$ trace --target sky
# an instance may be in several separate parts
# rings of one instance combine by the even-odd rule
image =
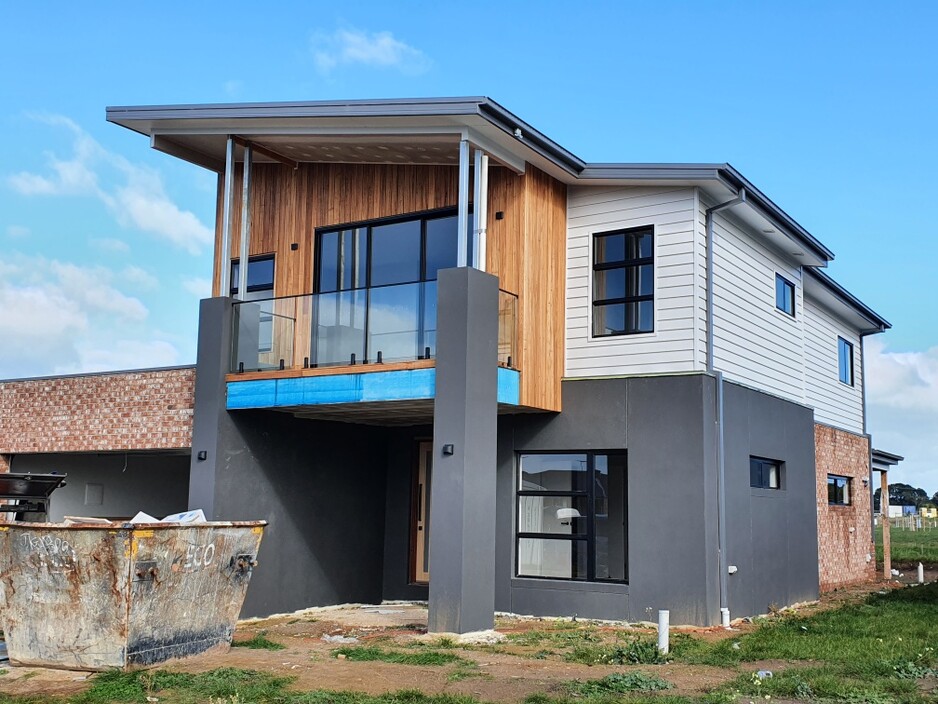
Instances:
[[[938,278],[938,135],[938,54],[933,30],[938,24],[938,4],[929,2],[648,2],[572,3],[442,2],[247,3],[234,0],[224,3],[4,3],[0,17],[0,378],[194,363],[198,301],[210,292],[215,175],[150,149],[146,138],[104,121],[106,105],[488,95],[584,160],[617,162],[729,162],[837,254],[828,272],[894,325],[888,333],[867,340],[868,419],[875,446],[907,457],[891,478],[938,492],[938,314],[931,284]]]

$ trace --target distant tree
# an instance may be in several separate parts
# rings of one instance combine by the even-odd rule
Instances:
[[[889,484],[889,501],[891,505],[914,505],[917,509],[929,502],[928,494],[922,489],[903,483],[897,483],[893,484]],[[874,493],[874,512],[880,512],[880,496],[881,490],[877,488]],[[938,504],[938,491],[931,500]]]

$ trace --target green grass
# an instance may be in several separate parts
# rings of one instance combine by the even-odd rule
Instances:
[[[651,692],[673,688],[670,683],[656,676],[640,672],[629,672],[625,673],[613,673],[602,678],[584,681],[574,680],[566,683],[565,687],[571,695],[588,698],[601,697],[607,695],[623,694],[631,692]]]
[[[764,622],[756,631],[738,638],[709,643],[687,636],[675,640],[672,655],[676,660],[729,667],[762,660],[785,660],[793,663],[769,679],[759,679],[752,670],[740,675],[724,692],[810,700],[828,699],[860,704],[910,704],[926,701],[916,686],[916,679],[938,673],[938,583],[871,595],[864,602],[802,618],[794,616]]]
[[[462,667],[473,662],[454,653],[436,650],[423,650],[412,652],[389,650],[371,646],[350,646],[337,648],[333,652],[333,656],[344,655],[349,661],[379,661],[396,664],[427,666],[440,666],[459,663]]]
[[[892,562],[896,565],[916,564],[920,562],[930,565],[938,565],[938,528],[934,528],[912,531],[893,527],[890,531],[890,553]],[[882,526],[878,526],[875,531],[877,563],[883,564]]]
[[[240,641],[233,641],[231,644],[232,647],[241,647],[253,649],[274,650],[284,650],[286,646],[271,640],[267,638],[265,632],[260,632],[249,639]]]

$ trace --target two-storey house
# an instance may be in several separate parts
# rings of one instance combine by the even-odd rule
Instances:
[[[491,627],[494,611],[646,621],[656,609],[670,608],[672,622],[710,624],[816,598],[819,588],[871,577],[870,447],[865,425],[863,338],[890,325],[823,272],[834,254],[728,164],[588,164],[488,98],[111,107],[106,119],[149,137],[152,147],[219,174],[213,297],[201,302],[188,504],[218,518],[265,518],[271,522],[245,609],[262,615],[316,605],[428,598],[431,630],[463,632]]]

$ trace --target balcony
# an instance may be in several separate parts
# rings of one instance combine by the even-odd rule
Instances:
[[[296,296],[234,302],[233,311],[228,408],[289,407],[359,403],[373,401],[433,400],[437,335],[437,281],[428,281]],[[518,404],[519,371],[514,364],[517,357],[517,296],[505,291],[498,291],[498,365],[500,403]]]

